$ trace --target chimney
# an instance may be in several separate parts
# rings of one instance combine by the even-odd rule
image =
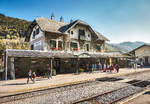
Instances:
[[[55,20],[55,17],[53,12],[51,15],[51,20]]]
[[[60,22],[63,22],[64,20],[62,16],[60,18]]]

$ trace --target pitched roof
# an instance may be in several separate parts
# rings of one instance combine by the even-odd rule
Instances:
[[[53,58],[51,57],[60,58],[74,58],[75,56],[73,54],[65,52],[56,52],[58,51],[54,52],[56,51],[48,52],[36,50],[26,50],[12,49],[6,49],[7,55],[10,57],[31,57],[35,58],[33,57],[44,58]]]
[[[146,46],[150,47],[150,45],[146,44],[144,44],[136,48],[129,52],[130,53],[131,53],[145,46]]]
[[[100,33],[96,31],[95,32],[97,35],[99,40],[100,38],[100,40],[111,41],[108,39]]]
[[[24,40],[29,41],[29,37],[30,37],[29,35],[31,34],[31,30],[37,23],[42,31],[57,33],[62,34],[66,34],[66,32],[72,28],[77,24],[79,24],[83,25],[88,26],[88,27],[92,33],[93,32],[96,36],[97,34],[98,39],[103,40],[110,41],[105,37],[101,34],[102,33],[96,32],[94,31],[89,24],[81,20],[79,20],[79,19],[70,23],[59,22],[59,21],[49,19],[49,18],[40,17],[40,18],[35,19],[28,28],[27,33],[26,31],[27,36],[26,34],[26,39]]]
[[[67,25],[67,23],[61,22],[54,20],[53,20],[46,18],[40,17],[42,18],[38,18],[35,20],[40,27],[42,31],[53,32],[58,33],[62,33],[62,30],[61,32],[60,28]]]

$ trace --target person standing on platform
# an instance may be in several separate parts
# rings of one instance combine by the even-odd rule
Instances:
[[[107,67],[105,63],[104,62],[103,69],[104,69],[103,72],[106,72]]]
[[[112,64],[109,69],[110,69],[110,73],[111,72],[115,69],[114,68]]]
[[[31,79],[32,82],[34,82],[32,78],[32,72],[33,71],[29,70],[28,74],[27,85],[29,83],[29,79]]]
[[[119,65],[117,64],[116,63],[115,68],[117,72],[118,74],[119,72]]]
[[[92,64],[92,73],[93,73],[95,66],[95,64]]]
[[[35,83],[36,77],[36,75],[34,71],[33,73],[33,83]]]
[[[99,63],[98,66],[100,71],[102,69],[102,65],[99,61]]]

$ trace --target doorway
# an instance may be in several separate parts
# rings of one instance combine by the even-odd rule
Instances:
[[[146,66],[149,65],[149,61],[148,58],[150,57],[145,57],[145,64]]]

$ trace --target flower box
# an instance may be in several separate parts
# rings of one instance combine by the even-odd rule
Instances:
[[[58,50],[61,51],[63,49],[59,47]]]
[[[50,48],[53,50],[56,50],[55,46],[54,48]]]
[[[74,48],[74,51],[78,51],[78,48]]]

